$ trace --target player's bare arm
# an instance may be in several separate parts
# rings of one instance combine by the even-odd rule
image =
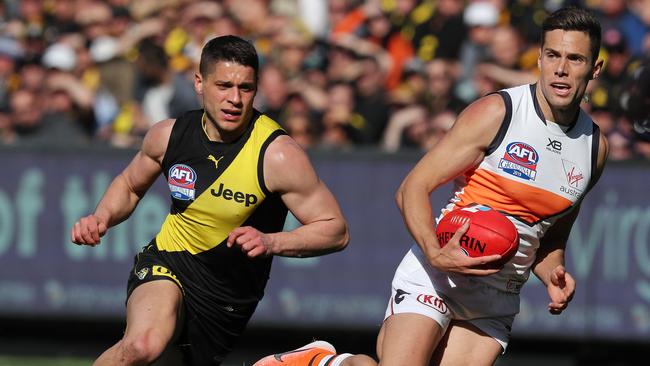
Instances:
[[[461,113],[450,131],[424,156],[407,176],[396,193],[396,200],[406,225],[413,238],[421,248],[433,266],[442,271],[449,271],[477,275],[484,275],[495,273],[499,269],[486,269],[477,267],[498,260],[501,256],[488,256],[477,258],[466,257],[459,249],[459,239],[466,230],[467,226],[462,227],[445,247],[441,249],[436,237],[432,223],[434,222],[430,200],[431,192],[476,165],[482,160],[489,145],[496,135],[505,115],[505,106],[500,95],[489,95],[474,102]]]
[[[344,249],[349,241],[349,235],[346,221],[335,198],[326,186],[317,175],[305,152],[294,140],[287,136],[279,136],[267,149],[264,162],[264,178],[267,186],[271,192],[278,192],[287,207],[302,225],[293,231],[264,234],[250,227],[237,228],[230,233],[228,240],[229,247],[236,244],[251,257],[262,255],[275,255],[297,257],[317,256]]]
[[[548,310],[553,314],[559,314],[567,307],[573,296],[576,286],[575,279],[566,271],[565,264],[565,250],[569,235],[573,224],[578,215],[580,207],[575,207],[567,214],[558,220],[546,233],[540,241],[540,247],[537,252],[535,262],[532,267],[533,272],[546,287],[549,295],[550,301],[548,305]]]
[[[129,217],[140,200],[161,172],[161,165],[173,124],[175,120],[164,120],[154,125],[148,132],[145,137],[141,148],[129,164],[112,182],[97,206],[94,213],[82,218],[74,224],[71,234],[71,239],[75,244],[92,245],[100,244],[100,238],[106,233],[107,229],[118,224]]]

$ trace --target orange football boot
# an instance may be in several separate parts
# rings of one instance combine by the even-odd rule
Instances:
[[[294,350],[267,356],[257,362],[252,366],[317,366],[322,359],[327,356],[336,354],[335,348],[327,342],[323,341],[315,341],[304,346]]]

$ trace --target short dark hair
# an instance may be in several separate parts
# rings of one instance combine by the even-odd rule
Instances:
[[[584,9],[576,7],[566,7],[558,10],[549,15],[544,21],[542,25],[542,32],[541,41],[543,47],[545,40],[546,32],[558,29],[566,31],[580,31],[588,34],[591,43],[592,63],[595,63],[598,57],[601,41],[601,25],[597,18],[590,12]]]
[[[199,68],[201,75],[205,77],[211,70],[215,63],[222,61],[228,61],[235,62],[244,66],[249,66],[253,68],[255,72],[255,77],[257,78],[259,67],[258,55],[253,45],[249,42],[239,37],[231,35],[227,35],[213,38],[204,46],[202,50]]]

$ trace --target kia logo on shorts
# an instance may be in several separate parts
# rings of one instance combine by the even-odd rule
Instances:
[[[438,295],[418,294],[417,301],[429,307],[430,307],[443,314],[447,313],[447,308],[446,304],[443,299],[437,296]]]

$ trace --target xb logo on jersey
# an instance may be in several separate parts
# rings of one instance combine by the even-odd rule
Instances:
[[[560,153],[562,149],[562,145],[561,141],[555,140],[550,139],[552,138],[548,138],[548,143],[546,146],[546,150],[551,151],[555,153]]]

